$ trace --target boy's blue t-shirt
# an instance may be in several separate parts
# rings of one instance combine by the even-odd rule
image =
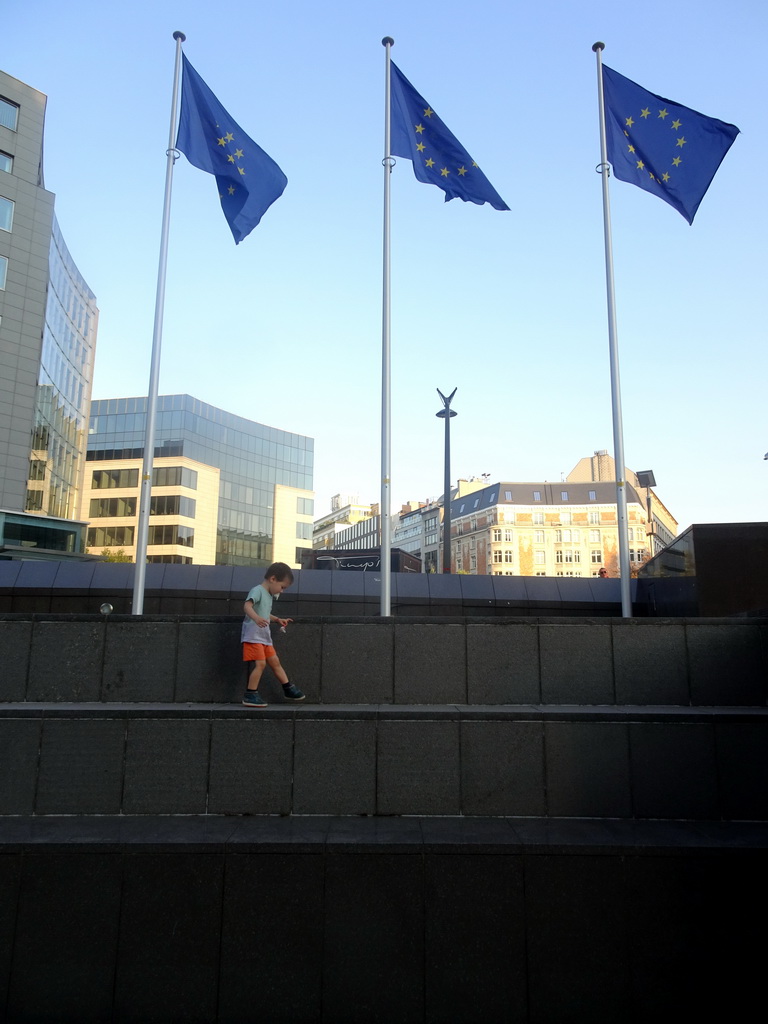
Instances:
[[[243,622],[241,632],[241,642],[246,642],[266,644],[272,644],[272,637],[269,625],[261,628],[251,617],[245,616]],[[260,617],[268,621],[272,610],[273,596],[260,584],[251,589],[247,596],[246,601],[252,601],[254,610]]]

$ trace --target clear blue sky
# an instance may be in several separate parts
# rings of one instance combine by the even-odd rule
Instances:
[[[187,393],[240,415],[315,437],[317,516],[340,490],[377,502],[380,492],[380,445],[384,35],[394,36],[393,59],[482,167],[512,212],[443,200],[442,191],[417,182],[407,161],[399,161],[392,180],[392,495],[394,505],[443,492],[443,432],[436,389],[456,393],[452,426],[452,478],[489,473],[492,479],[555,481],[596,448],[613,451],[595,66],[592,42],[605,41],[604,62],[649,90],[741,127],[691,227],[669,205],[623,181],[611,183],[625,455],[631,469],[655,471],[658,494],[681,524],[768,518],[766,303],[766,50],[768,19],[765,0],[649,0],[644,5],[556,0],[536,6],[481,0],[470,7],[448,0],[256,4],[135,0],[131,5],[33,0],[4,10],[0,68],[48,95],[44,170],[64,236],[101,309],[94,398],[147,394],[174,56],[173,30],[186,32],[186,56],[232,115],[287,173],[288,188],[249,237],[236,248],[218,204],[213,179],[181,159],[175,169],[160,391]]]

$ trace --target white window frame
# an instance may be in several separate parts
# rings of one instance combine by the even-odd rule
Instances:
[[[0,195],[0,229],[10,232],[12,231],[13,222],[15,207],[15,202],[5,197]],[[2,213],[3,209],[7,211],[7,227],[3,220]]]
[[[19,106],[4,97],[0,97],[0,115],[7,108],[9,112],[13,111],[13,116],[4,117],[0,116],[0,125],[12,131],[16,132],[18,127],[18,122]],[[9,123],[11,121],[14,123]]]

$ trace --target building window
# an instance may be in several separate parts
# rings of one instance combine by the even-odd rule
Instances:
[[[152,486],[182,486],[191,489],[197,489],[197,481],[198,475],[196,471],[183,467],[174,467],[158,467],[153,469],[153,475]]]
[[[574,530],[567,529],[563,530],[555,530],[555,542],[576,543],[580,542],[580,534],[579,530]]]
[[[547,575],[545,571],[536,571],[533,576],[540,577],[544,577]]]
[[[510,529],[504,529],[504,541],[508,543],[513,541],[513,531]]]
[[[590,510],[588,513],[588,520],[589,524],[600,524],[600,515],[599,511],[595,510]]]
[[[194,529],[187,527],[176,525],[150,525],[148,535],[148,545],[178,545],[192,547],[194,546]]]
[[[136,516],[136,497],[115,497],[113,498],[91,498],[89,512],[89,518],[110,518]]]
[[[562,563],[564,559],[564,555],[562,550],[557,550],[555,553],[555,557],[556,563]]]
[[[534,564],[541,565],[545,564],[546,556],[545,551],[541,550],[534,551]]]
[[[508,501],[512,501],[512,492],[506,489],[505,494],[505,500]]]
[[[311,540],[313,532],[313,524],[310,523],[296,522],[296,539]]]
[[[89,528],[87,532],[87,546],[96,548],[133,546],[135,529],[133,526],[112,526],[104,527]]]
[[[561,512],[560,517],[562,525],[570,526],[572,522],[572,513],[568,512]]]
[[[568,501],[568,492],[566,491],[561,491],[561,500],[566,501]]]
[[[504,551],[504,563],[513,563],[513,551],[509,549]]]
[[[178,515],[190,518],[194,518],[196,509],[196,500],[184,496],[178,495],[164,495],[152,496],[150,500],[150,515]]]
[[[536,501],[541,501],[541,492],[537,490],[533,490],[533,500]]]
[[[297,497],[297,514],[301,515],[314,516],[314,499],[302,497]]]
[[[0,151],[0,171],[11,172],[13,167],[13,158],[10,154]]]
[[[544,512],[533,512],[533,521],[534,525],[544,525]]]
[[[535,530],[534,533],[534,542],[538,544],[544,544],[544,530]]]
[[[13,131],[17,131],[18,115],[19,106],[3,98],[0,98],[0,125],[1,125]]]
[[[500,529],[493,529],[492,534],[492,538],[493,542],[500,542],[502,537]]]
[[[43,508],[43,490],[26,489],[25,511],[41,511]],[[6,540],[8,535],[6,531]]]
[[[4,197],[0,196],[0,229],[5,230],[10,232],[12,228],[14,207],[15,204],[10,200]]]
[[[600,543],[600,529],[593,529],[589,531],[589,537],[590,543]]]
[[[599,549],[591,550],[591,562],[597,564],[602,562],[602,553]]]
[[[98,470],[93,472],[91,487],[93,489],[132,488],[138,486],[139,469],[130,469]]]
[[[493,550],[493,563],[501,563],[503,559],[503,552],[499,549]]]
[[[596,500],[596,493],[593,489],[588,492],[589,496],[589,500],[593,501]]]
[[[8,264],[8,260],[5,256],[0,256],[0,290],[4,290],[6,285],[7,272]]]
[[[45,479],[46,460],[31,459],[28,479],[37,481]]]

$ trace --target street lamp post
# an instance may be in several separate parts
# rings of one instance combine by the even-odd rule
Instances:
[[[649,549],[652,557],[656,554],[655,531],[653,525],[651,499],[651,487],[657,486],[653,471],[641,471],[636,474],[640,486],[646,488],[646,497],[647,513],[649,541]]]
[[[445,420],[444,476],[444,504],[443,527],[443,573],[451,573],[451,543],[450,532],[451,526],[450,503],[451,480],[450,467],[450,418],[457,416],[456,412],[450,409],[450,403],[456,392],[456,387],[447,398],[438,388],[437,391],[443,403],[444,408],[435,415]]]

